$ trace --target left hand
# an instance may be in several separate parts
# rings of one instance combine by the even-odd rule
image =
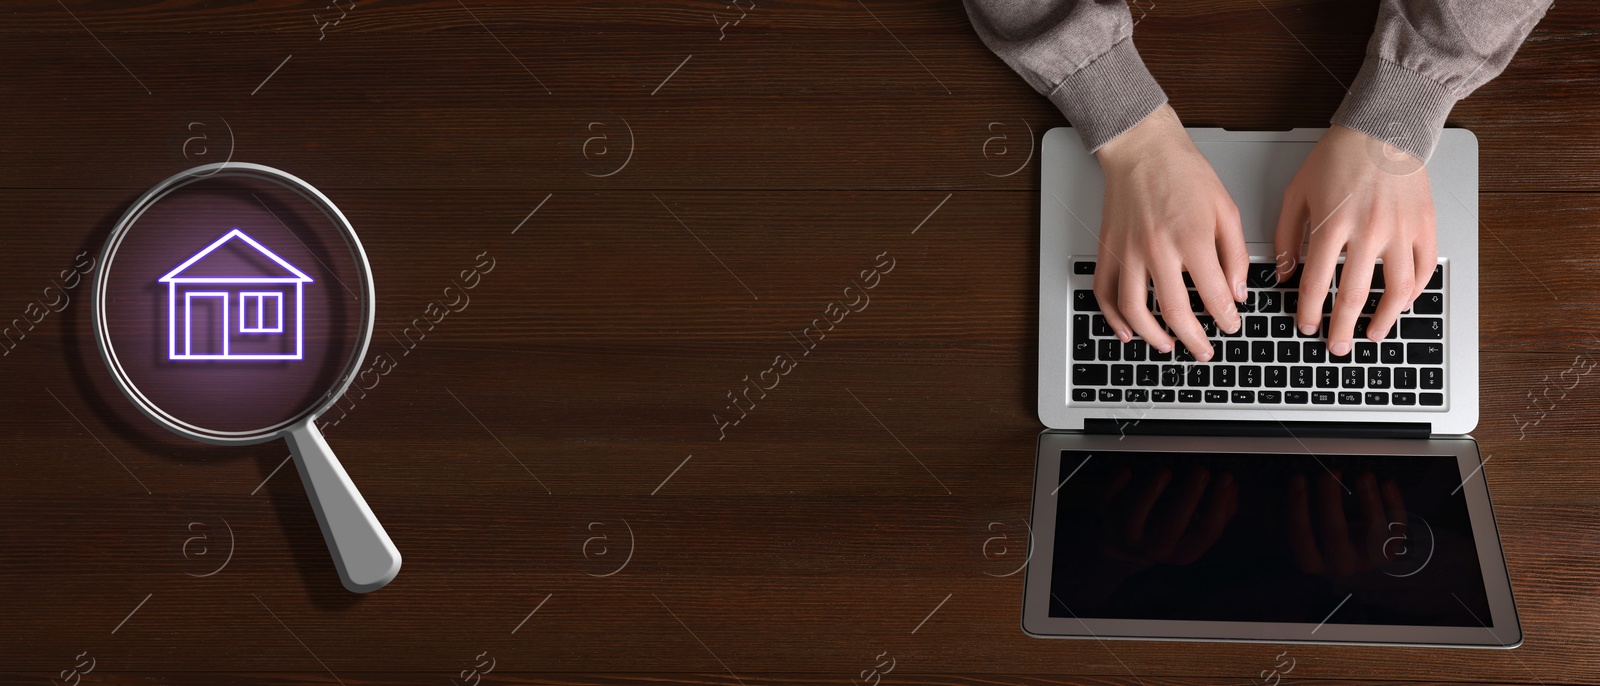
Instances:
[[[1303,241],[1309,236],[1309,245],[1300,282],[1298,325],[1302,332],[1312,334],[1321,326],[1323,302],[1328,295],[1340,252],[1347,255],[1327,333],[1329,353],[1339,356],[1350,354],[1354,329],[1369,293],[1375,261],[1383,258],[1384,293],[1366,330],[1369,340],[1382,340],[1430,279],[1437,261],[1436,221],[1427,169],[1421,160],[1355,130],[1335,125],[1324,134],[1287,188],[1276,233],[1277,277],[1281,283],[1293,275]]]

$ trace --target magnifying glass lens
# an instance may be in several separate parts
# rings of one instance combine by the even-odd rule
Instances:
[[[366,287],[363,264],[340,225],[307,198],[271,180],[239,176],[214,176],[185,185],[156,200],[128,227],[107,266],[104,311],[105,338],[129,385],[174,423],[217,436],[265,438],[304,417],[334,389],[353,366],[356,348],[363,343]]]

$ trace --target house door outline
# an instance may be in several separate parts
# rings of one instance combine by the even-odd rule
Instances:
[[[216,332],[221,338],[221,356],[226,357],[229,353],[229,307],[230,293],[221,291],[190,291],[185,293],[184,322],[185,336],[184,356],[193,356],[192,345],[193,316],[192,318],[193,301],[196,297],[215,298],[221,302],[221,315],[220,330]]]

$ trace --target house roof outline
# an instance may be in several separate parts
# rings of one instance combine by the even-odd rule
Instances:
[[[264,283],[270,282],[311,283],[313,279],[247,235],[240,228],[236,227],[158,279],[158,282],[173,283]],[[294,275],[290,277],[185,277],[178,275],[198,262],[229,241],[236,238],[241,239],[257,251]]]

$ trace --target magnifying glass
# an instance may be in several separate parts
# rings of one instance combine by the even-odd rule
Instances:
[[[344,587],[360,594],[381,588],[398,574],[402,557],[317,428],[316,421],[353,384],[371,339],[375,310],[374,285],[367,257],[349,221],[322,192],[289,173],[262,165],[226,161],[199,166],[174,175],[143,194],[121,217],[104,246],[93,295],[93,321],[98,347],[119,388],[140,411],[165,428],[192,439],[218,445],[251,444],[286,439]]]

